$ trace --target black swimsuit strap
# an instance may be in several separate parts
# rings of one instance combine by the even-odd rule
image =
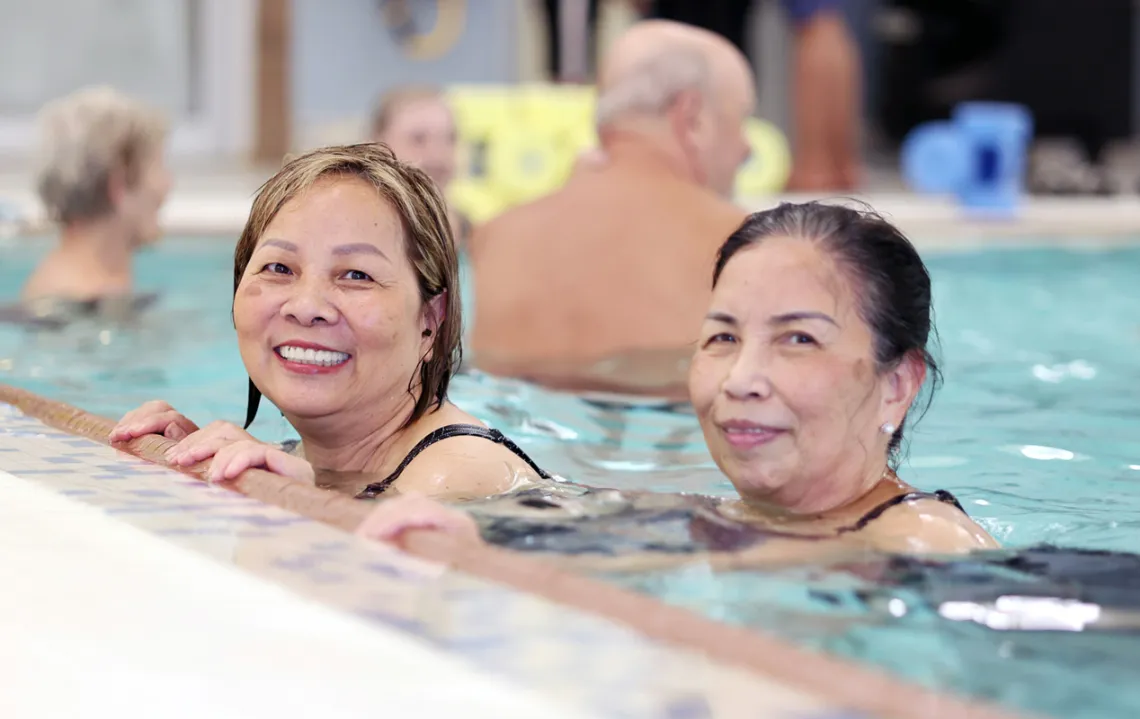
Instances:
[[[847,533],[862,530],[872,521],[878,518],[888,510],[900,504],[925,499],[933,499],[944,503],[951,504],[967,515],[967,513],[955,496],[947,490],[938,490],[934,492],[926,492],[916,491],[896,496],[883,502],[870,510],[852,525],[839,529],[837,533]]]
[[[503,446],[525,462],[543,479],[550,479],[551,475],[540,468],[517,444],[497,430],[470,424],[450,424],[432,431],[417,443],[390,475],[381,481],[369,484],[355,497],[359,499],[372,499],[383,492],[396,481],[411,461],[431,445],[448,438],[459,436],[468,436],[484,438]]]

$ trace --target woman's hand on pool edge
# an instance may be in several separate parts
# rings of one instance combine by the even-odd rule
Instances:
[[[147,402],[124,415],[110,433],[109,438],[111,442],[128,441],[137,437],[153,434],[158,434],[173,440],[179,441],[194,433],[199,431],[199,427],[164,401],[156,400]]]
[[[276,474],[309,484],[315,483],[315,473],[313,467],[306,460],[292,455],[274,446],[254,440],[244,440],[227,445],[216,452],[207,472],[207,479],[213,482],[234,479],[247,469],[254,468],[261,468]]]
[[[374,540],[389,542],[396,542],[404,532],[411,530],[431,530],[440,531],[471,543],[483,543],[478,527],[469,514],[446,506],[423,495],[411,493],[380,501],[354,532],[358,536]]]
[[[225,447],[241,442],[252,442],[260,444],[253,436],[233,423],[221,421],[215,421],[203,428],[189,434],[166,452],[165,458],[169,463],[179,466],[190,466],[214,456]]]

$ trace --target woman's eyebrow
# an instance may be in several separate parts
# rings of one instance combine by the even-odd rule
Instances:
[[[374,245],[367,243],[349,243],[351,244],[340,245],[333,248],[332,253],[336,255],[365,254],[375,254],[383,257],[389,259],[384,252]]]
[[[806,320],[821,320],[838,327],[838,323],[830,316],[822,312],[808,311],[797,311],[773,316],[768,322],[772,325],[779,325]]]

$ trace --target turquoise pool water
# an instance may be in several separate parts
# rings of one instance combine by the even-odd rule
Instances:
[[[1108,250],[1018,249],[930,255],[945,384],[913,433],[901,474],[919,487],[949,489],[1006,546],[1046,543],[1135,552],[1140,542],[1140,247]],[[927,683],[1059,716],[1136,716],[1140,701],[1122,680],[1140,644],[1125,635],[1004,633],[914,610],[901,617],[844,603],[860,590],[841,574],[804,570],[774,574],[713,574],[690,569],[609,579],[731,622],[765,627],[817,647],[873,662]],[[164,398],[201,423],[218,418],[239,421],[244,415],[245,381],[229,318],[231,245],[217,240],[177,239],[141,256],[136,274],[141,289],[164,292],[159,309],[131,327],[77,325],[61,332],[34,332],[0,325],[0,380],[114,417],[148,399]],[[474,373],[455,379],[453,400],[513,437],[544,466],[570,479],[600,486],[725,494],[732,490],[710,461],[693,417],[654,410],[606,411],[572,396]],[[43,242],[14,242],[0,247],[0,303],[16,298],[20,282],[46,246]],[[263,410],[254,429],[263,439],[284,439],[289,429],[276,413]]]

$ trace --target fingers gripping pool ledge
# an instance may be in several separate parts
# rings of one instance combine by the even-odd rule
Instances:
[[[190,467],[175,467],[164,460],[164,453],[177,442],[159,435],[149,435],[114,444],[108,439],[116,422],[108,418],[92,414],[66,404],[47,399],[22,389],[0,384],[0,401],[9,404],[52,427],[114,447],[146,461],[167,467],[205,482],[206,461]],[[257,500],[348,531],[354,530],[368,513],[368,507],[350,498],[313,487],[258,469],[249,469],[235,479],[215,484]]]

